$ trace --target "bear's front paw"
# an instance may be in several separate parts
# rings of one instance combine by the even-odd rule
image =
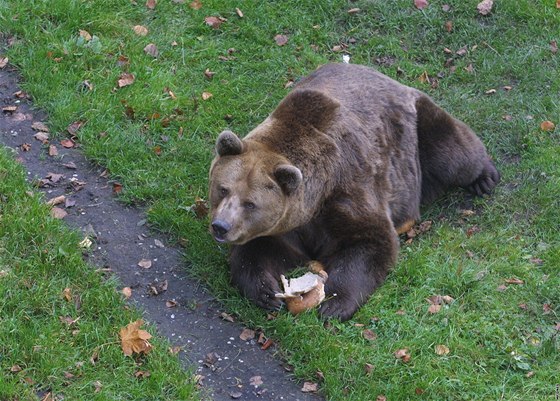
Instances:
[[[237,283],[244,295],[258,306],[267,310],[278,310],[282,308],[283,302],[275,296],[277,293],[281,292],[278,281],[271,273],[264,273],[256,277],[251,277],[250,279],[246,279],[241,282]]]
[[[319,313],[322,318],[327,319],[335,318],[342,322],[348,320],[352,317],[359,307],[359,305],[356,301],[351,299],[334,295],[329,299],[322,303],[319,309]]]

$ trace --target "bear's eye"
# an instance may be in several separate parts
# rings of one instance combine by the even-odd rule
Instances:
[[[219,189],[219,193],[221,197],[225,197],[229,194],[229,190],[223,187],[220,187]]]
[[[251,202],[248,201],[243,203],[244,208],[249,210],[253,210],[257,207],[256,206],[253,202]]]

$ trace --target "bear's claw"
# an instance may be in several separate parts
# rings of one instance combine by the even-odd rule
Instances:
[[[494,188],[500,180],[500,175],[492,162],[488,160],[481,173],[473,182],[465,187],[465,189],[473,194],[481,197],[485,195],[491,194]]]

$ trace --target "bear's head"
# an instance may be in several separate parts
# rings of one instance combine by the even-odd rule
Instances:
[[[281,234],[293,227],[286,227],[293,199],[302,188],[302,172],[284,157],[256,141],[242,140],[230,131],[224,131],[219,135],[216,145],[216,157],[212,163],[210,174],[209,196],[211,207],[211,217],[210,230],[216,241],[237,244],[243,244],[257,237]]]

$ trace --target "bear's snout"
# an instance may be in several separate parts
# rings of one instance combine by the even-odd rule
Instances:
[[[225,242],[225,237],[227,233],[231,230],[231,224],[228,223],[222,220],[217,219],[212,222],[211,226],[214,237],[217,241],[221,242]]]

